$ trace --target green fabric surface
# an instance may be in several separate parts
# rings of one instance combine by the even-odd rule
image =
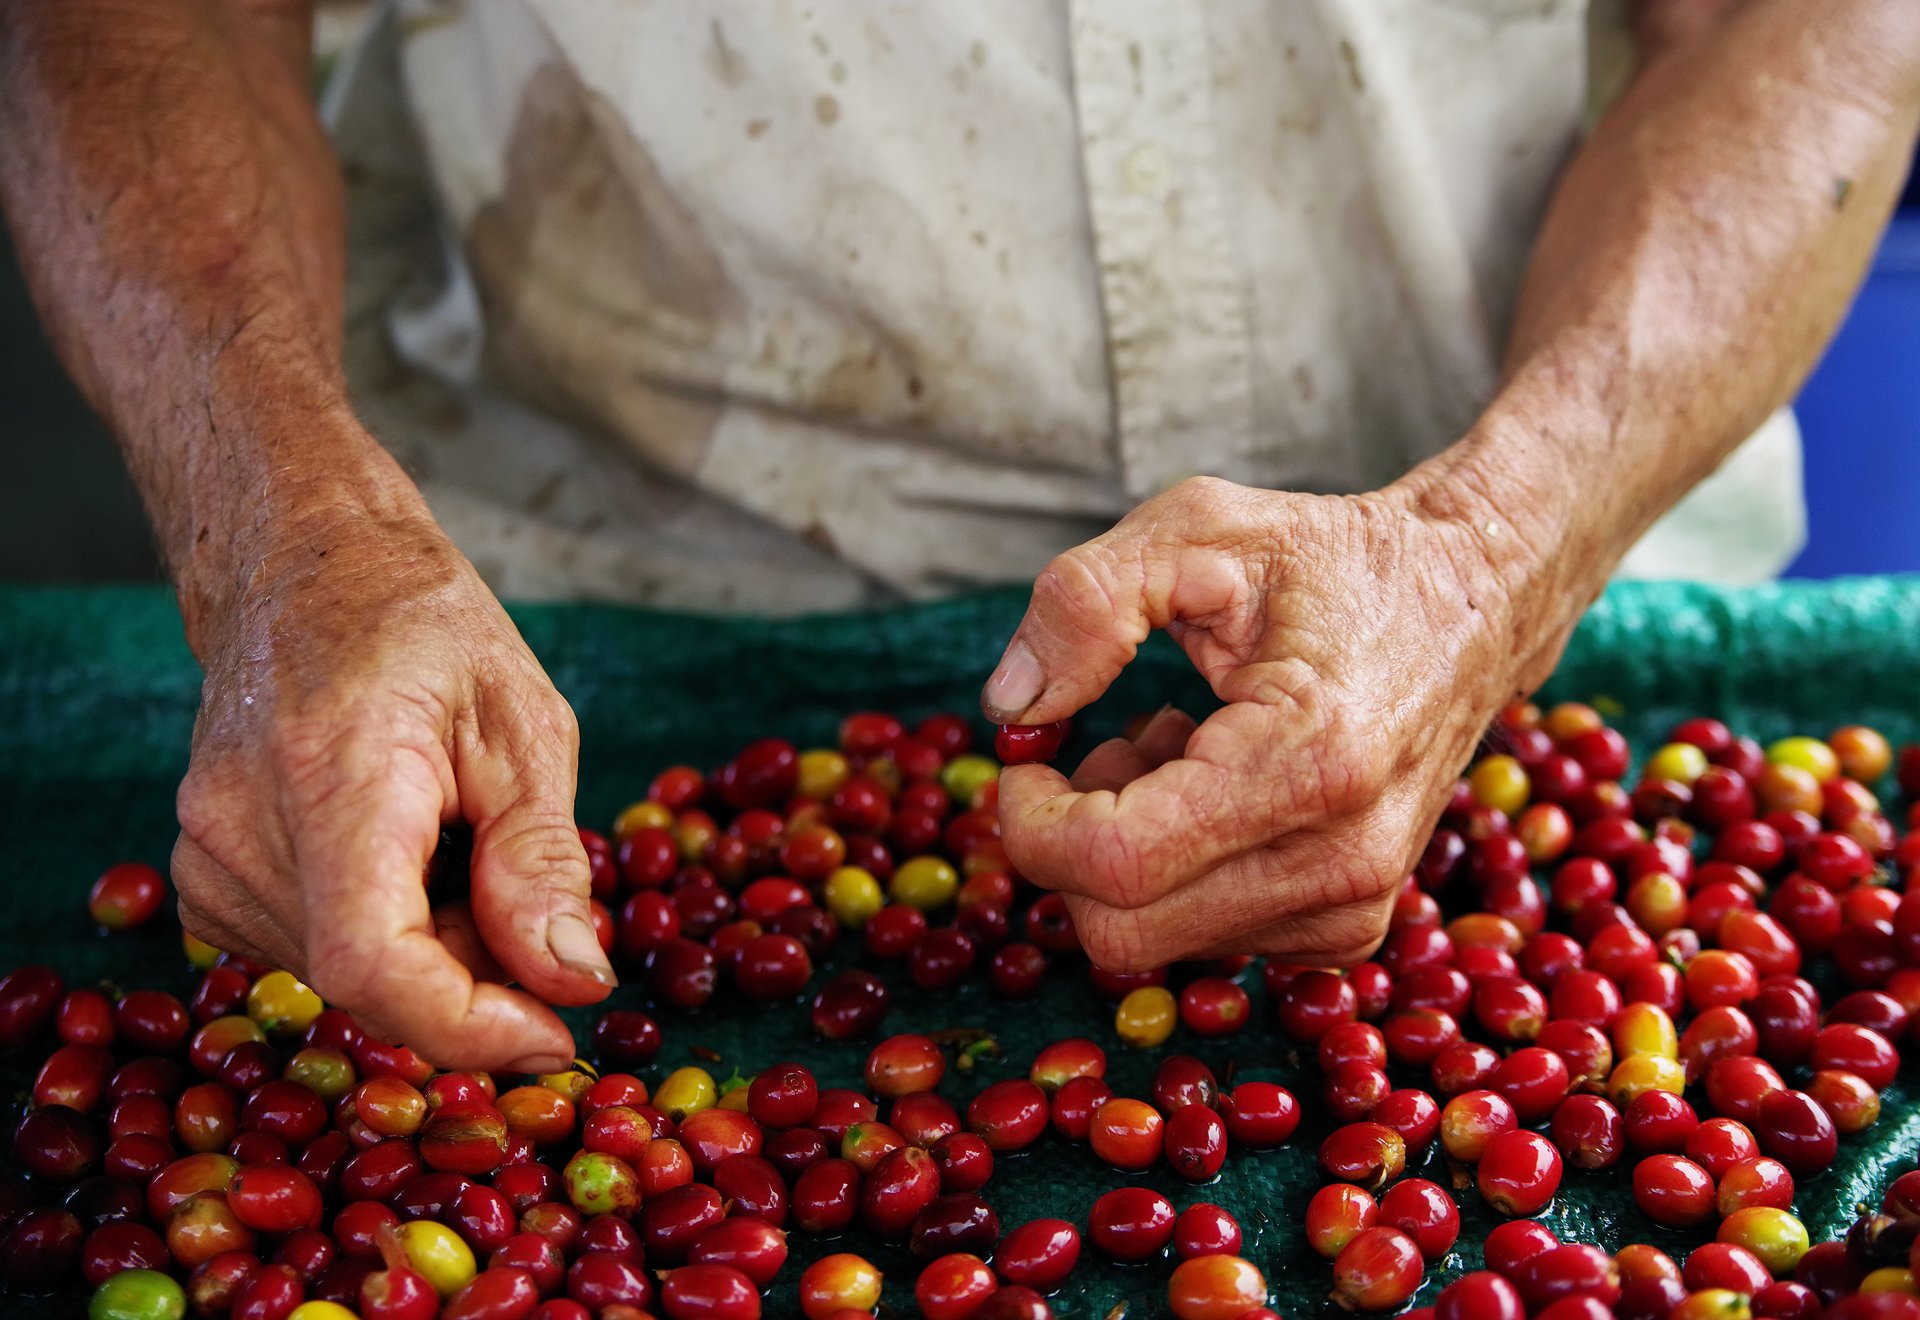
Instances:
[[[174,833],[171,795],[185,762],[199,682],[169,597],[158,590],[0,590],[0,874],[8,888],[0,966],[51,961],[75,984],[97,979],[186,990],[191,985],[170,921],[131,935],[98,935],[84,913],[85,888],[107,863],[135,857],[164,866]],[[894,612],[776,622],[698,618],[597,606],[529,606],[513,613],[583,724],[580,819],[603,828],[663,764],[685,761],[711,767],[749,738],[777,733],[807,745],[829,741],[843,713],[886,708],[910,718],[941,709],[967,710],[1025,603],[1022,594],[1002,592]],[[1628,584],[1612,587],[1581,624],[1545,697],[1606,698],[1641,755],[1681,716],[1710,713],[1761,739],[1870,722],[1896,742],[1920,740],[1920,579],[1893,577],[1730,591],[1682,584]],[[1319,1179],[1314,1156],[1325,1121],[1312,1117],[1281,1151],[1235,1154],[1215,1184],[1192,1188],[1164,1171],[1125,1176],[1050,1136],[1031,1152],[1004,1160],[986,1192],[1006,1226],[1047,1214],[1081,1221],[1097,1193],[1133,1180],[1161,1188],[1179,1205],[1210,1199],[1233,1209],[1247,1230],[1246,1254],[1267,1271],[1279,1309],[1294,1316],[1328,1312],[1329,1267],[1305,1249],[1298,1226]],[[1315,1070],[1299,1067],[1269,1024],[1256,975],[1247,978],[1257,1009],[1249,1030],[1211,1044],[1176,1035],[1165,1051],[1130,1053],[1113,1038],[1110,1011],[1071,969],[1057,970],[1036,1002],[995,1002],[977,980],[955,995],[925,996],[887,970],[896,998],[883,1032],[977,1025],[992,1030],[1007,1052],[969,1076],[951,1074],[943,1091],[958,1103],[992,1080],[1022,1074],[1040,1044],[1084,1033],[1109,1047],[1116,1090],[1143,1095],[1154,1064],[1169,1049],[1187,1049],[1239,1078],[1270,1077],[1296,1087],[1310,1113],[1318,1107]],[[724,994],[698,1015],[661,1015],[668,1045],[649,1077],[691,1060],[692,1046],[719,1051],[718,1075],[793,1057],[814,1066],[826,1084],[855,1084],[868,1047],[811,1040],[804,1002],[751,1011]],[[1797,1207],[1817,1240],[1842,1228],[1891,1173],[1909,1167],[1920,1123],[1910,1080],[1889,1091],[1879,1126],[1844,1143],[1837,1167],[1801,1184]],[[1657,1229],[1634,1209],[1621,1171],[1570,1175],[1546,1221],[1565,1238],[1611,1246],[1646,1239],[1678,1252],[1702,1236]],[[1170,699],[1203,708],[1207,697],[1178,652],[1160,637],[1081,724],[1082,746]],[[1108,1266],[1092,1250],[1054,1304],[1058,1316],[1101,1317],[1124,1299],[1131,1317],[1163,1315],[1167,1265]],[[1479,1242],[1498,1219],[1466,1193],[1460,1246],[1420,1294],[1429,1302],[1441,1278],[1479,1263]],[[863,1236],[823,1245],[794,1236],[794,1257],[773,1290],[768,1315],[794,1314],[792,1283],[803,1263],[831,1249],[869,1249]],[[888,1274],[888,1303],[909,1314],[915,1263],[900,1249],[871,1250]],[[72,1298],[0,1303],[6,1315],[81,1313]],[[0,1058],[16,1091],[44,1050]],[[613,1005],[643,1005],[638,985],[617,991]],[[1437,1157],[1423,1172],[1445,1183]]]

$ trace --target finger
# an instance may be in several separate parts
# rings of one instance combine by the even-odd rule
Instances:
[[[461,901],[435,907],[432,912],[436,936],[451,955],[468,969],[476,981],[506,983],[510,978],[494,957],[481,936],[469,904]]]
[[[1237,505],[1250,493],[1221,481],[1189,482],[1141,506],[1105,535],[1055,557],[1036,579],[1028,609],[982,694],[982,710],[997,723],[1043,723],[1068,717],[1104,693],[1150,632],[1178,620],[1212,622],[1240,616],[1252,594],[1244,556],[1224,552],[1215,544],[1222,532],[1241,534]]]
[[[1134,743],[1124,738],[1116,738],[1098,745],[1082,762],[1069,781],[1072,792],[1084,793],[1100,791],[1115,792],[1155,768]]]
[[[1159,767],[1184,755],[1189,741],[1199,725],[1193,718],[1175,707],[1167,706],[1157,713],[1134,739],[1134,743],[1150,769]]]
[[[169,863],[184,928],[219,949],[274,966],[286,966],[299,956],[301,917],[296,905],[284,913],[269,912],[250,888],[184,832],[178,837]]]
[[[574,1054],[571,1036],[552,1010],[529,995],[475,980],[471,972],[438,940],[421,876],[438,838],[442,798],[439,745],[424,732],[376,731],[339,742],[328,764],[328,780],[293,815],[292,835],[306,904],[308,964],[302,978],[327,1000],[352,1012],[387,1037],[402,1041],[441,1067],[540,1072],[566,1066]]]
[[[999,798],[1003,843],[1021,873],[1044,887],[1080,894],[1120,907],[1141,907],[1301,825],[1334,817],[1336,797],[1343,803],[1347,790],[1327,781],[1343,777],[1339,767],[1317,763],[1300,748],[1313,737],[1344,745],[1328,721],[1295,707],[1241,702],[1218,711],[1186,738],[1182,754],[1118,789],[1077,792],[1061,777],[1041,766],[1011,766],[1000,778]]]
[[[1316,962],[1362,961],[1379,944],[1391,906],[1393,888],[1350,849],[1326,836],[1293,836],[1280,845],[1242,857],[1144,909],[1123,909],[1077,895],[1066,899],[1081,941],[1096,964],[1115,971],[1143,970],[1186,959],[1243,952],[1290,958],[1312,957]]]
[[[183,898],[176,901],[176,912],[185,931],[221,953],[230,953],[269,966],[277,966],[278,962],[263,950],[255,946],[242,935],[209,918]]]
[[[594,930],[589,909],[590,871],[573,812],[576,743],[570,713],[555,693],[550,701],[493,698],[491,708],[483,702],[480,731],[458,750],[456,767],[462,810],[475,829],[470,894],[473,912],[488,949],[511,976],[551,1003],[578,1005],[601,1001],[617,981]]]
[[[1095,748],[1076,771],[1070,781],[1073,791],[1117,790],[1182,754],[1196,724],[1191,718],[1169,706],[1156,713],[1135,737],[1113,739]]]

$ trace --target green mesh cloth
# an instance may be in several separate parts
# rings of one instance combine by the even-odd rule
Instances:
[[[168,596],[151,590],[0,591],[0,873],[8,887],[8,918],[0,929],[0,966],[50,960],[75,981],[189,987],[171,930],[101,938],[86,921],[83,896],[92,876],[113,860],[139,857],[164,866],[173,836],[172,793],[185,759],[199,681]],[[828,741],[844,712],[880,707],[912,718],[941,708],[967,711],[1024,604],[1020,594],[998,593],[896,612],[782,622],[709,620],[603,607],[525,607],[514,614],[583,724],[581,819],[602,826],[667,762],[714,764],[750,737],[779,733],[806,744]],[[1866,721],[1898,742],[1920,739],[1920,579],[1867,579],[1733,591],[1673,584],[1615,586],[1581,624],[1548,696],[1609,699],[1639,752],[1685,714],[1714,714],[1760,739]],[[1123,1176],[1051,1137],[1025,1155],[1004,1159],[988,1192],[1006,1226],[1043,1215],[1081,1221],[1098,1192],[1131,1180],[1158,1186],[1180,1205],[1211,1199],[1235,1211],[1247,1230],[1246,1254],[1266,1270],[1279,1308],[1292,1316],[1328,1312],[1329,1267],[1305,1250],[1298,1225],[1318,1178],[1314,1155],[1325,1122],[1311,1118],[1283,1150],[1235,1155],[1214,1185],[1191,1188],[1164,1172]],[[956,995],[928,996],[898,985],[887,1031],[982,1025],[996,1034],[1007,1054],[944,1087],[955,1101],[996,1079],[1023,1073],[1037,1047],[1059,1036],[1084,1033],[1109,1046],[1116,1089],[1143,1095],[1157,1055],[1129,1054],[1112,1038],[1111,1013],[1072,973],[1054,974],[1037,1002],[996,1003],[977,982]],[[791,1057],[809,1063],[827,1084],[856,1084],[866,1048],[811,1040],[804,1004],[751,1012],[724,997],[698,1015],[665,1018],[668,1046],[653,1074],[689,1061],[696,1045],[720,1052],[719,1074]],[[1888,1092],[1879,1126],[1845,1143],[1837,1168],[1802,1183],[1797,1207],[1817,1239],[1842,1228],[1891,1173],[1910,1166],[1920,1119],[1908,1081]],[[1609,1246],[1644,1239],[1681,1251],[1699,1238],[1656,1228],[1635,1210],[1620,1173],[1570,1176],[1547,1220],[1565,1238]],[[1083,725],[1082,739],[1112,733],[1128,715],[1175,699],[1202,706],[1206,696],[1172,646],[1151,645]],[[1164,1314],[1165,1265],[1110,1267],[1090,1251],[1055,1305],[1057,1315],[1102,1317],[1124,1299],[1131,1318]],[[1252,1028],[1222,1042],[1172,1041],[1242,1078],[1275,1078],[1295,1087],[1313,1110],[1318,1077],[1300,1069],[1258,1011]],[[1479,1242],[1496,1220],[1468,1193],[1460,1247],[1421,1293],[1429,1301],[1441,1277],[1479,1263]],[[909,1314],[915,1265],[902,1250],[870,1251],[888,1273],[888,1303]],[[793,1258],[772,1292],[768,1315],[794,1315],[792,1281],[805,1261],[834,1248],[795,1237]],[[78,1298],[0,1302],[4,1314],[80,1314]],[[5,1062],[16,1088],[36,1060],[23,1051]],[[614,1004],[642,1004],[638,988],[618,991]]]

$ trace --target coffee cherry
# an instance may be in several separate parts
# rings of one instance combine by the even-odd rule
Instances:
[[[881,1274],[865,1258],[849,1253],[838,1253],[818,1259],[802,1273],[799,1283],[801,1310],[808,1320],[829,1320],[837,1312],[845,1310],[870,1311],[879,1301],[882,1284]]]
[[[1000,1287],[993,1271],[980,1256],[969,1253],[953,1253],[933,1261],[924,1268],[916,1281],[914,1295],[920,1314],[928,1320],[964,1320],[977,1313],[983,1302]]]
[[[1290,1091],[1274,1083],[1250,1081],[1241,1083],[1234,1088],[1225,1107],[1224,1117],[1229,1137],[1235,1145],[1258,1149],[1282,1144],[1292,1136],[1300,1121],[1300,1108]]]
[[[1070,721],[1062,720],[1038,725],[1001,725],[997,727],[995,737],[995,753],[1002,763],[1009,765],[1050,762],[1057,756],[1070,731]]]
[[[1395,1310],[1416,1292],[1424,1274],[1421,1253],[1414,1241],[1399,1229],[1377,1226],[1360,1231],[1343,1249],[1334,1264],[1334,1298],[1344,1309],[1375,1312]]]
[[[109,930],[131,929],[144,925],[156,916],[166,899],[167,889],[165,880],[155,868],[144,863],[124,862],[110,867],[95,881],[89,893],[88,913],[96,924]]]
[[[1189,984],[1179,995],[1179,1012],[1182,1023],[1197,1035],[1205,1037],[1223,1036],[1239,1031],[1246,1023],[1250,1010],[1250,1001],[1246,991],[1237,982],[1221,977],[1203,977]]]
[[[1033,1288],[1041,1292],[1051,1291],[1062,1283],[1078,1261],[1081,1245],[1079,1232],[1071,1223],[1057,1219],[1038,1219],[1018,1226],[1008,1231],[994,1254],[993,1267],[1004,1282]]]
[[[881,1098],[892,1098],[918,1092],[931,1091],[938,1086],[945,1072],[945,1060],[939,1047],[926,1036],[908,1034],[891,1037],[875,1046],[869,1055],[865,1070],[868,1087]]]
[[[1129,992],[1116,1009],[1115,1030],[1124,1043],[1137,1048],[1150,1048],[1163,1044],[1171,1034],[1177,1019],[1177,1003],[1171,992],[1160,986],[1144,986]]]
[[[1831,1165],[1837,1152],[1837,1131],[1826,1111],[1811,1096],[1799,1091],[1780,1089],[1766,1094],[1759,1107],[1757,1133],[1763,1150],[1798,1175],[1812,1174]]]
[[[1176,1213],[1172,1203],[1159,1193],[1140,1187],[1124,1187],[1104,1194],[1095,1201],[1089,1212],[1089,1236],[1099,1250],[1113,1260],[1127,1262],[1147,1260],[1160,1253],[1173,1238]]]
[[[1321,1169],[1333,1178],[1354,1183],[1370,1191],[1377,1191],[1398,1177],[1405,1170],[1406,1150],[1404,1139],[1394,1130],[1378,1123],[1360,1122],[1337,1128],[1323,1141],[1319,1154]]]
[[[1683,1156],[1663,1154],[1648,1157],[1635,1166],[1632,1183],[1635,1202],[1655,1222],[1672,1227],[1688,1227],[1705,1221],[1715,1211],[1716,1199],[1713,1181],[1703,1168]]]
[[[1195,1204],[1180,1212],[1175,1221],[1174,1242],[1175,1255],[1180,1261],[1208,1255],[1233,1255],[1240,1251],[1242,1243],[1242,1230],[1231,1214],[1218,1205],[1202,1202]]]
[[[1526,1312],[1518,1293],[1504,1277],[1489,1270],[1465,1274],[1441,1291],[1434,1304],[1435,1320],[1524,1320]]]
[[[1165,1156],[1172,1171],[1191,1182],[1206,1182],[1219,1173],[1227,1154],[1228,1134],[1224,1122],[1212,1109],[1196,1104],[1178,1108],[1166,1122],[1164,1141]]]
[[[1552,1140],[1567,1162],[1580,1169],[1594,1170],[1612,1167],[1623,1155],[1626,1140],[1624,1123],[1617,1109],[1605,1099],[1591,1095],[1574,1095],[1566,1098],[1555,1110],[1551,1125]]]
[[[1348,1243],[1363,1230],[1372,1226],[1378,1221],[1378,1204],[1371,1194],[1359,1187],[1345,1183],[1330,1183],[1318,1189],[1308,1203],[1305,1218],[1305,1233],[1310,1246],[1320,1255],[1330,1260],[1336,1258]]]
[[[1145,1169],[1157,1161],[1163,1151],[1165,1122],[1159,1112],[1143,1101],[1117,1097],[1108,1101],[1094,1112],[1089,1138],[1094,1154],[1110,1165],[1124,1169]]]
[[[1380,1223],[1399,1229],[1412,1238],[1427,1261],[1434,1262],[1446,1256],[1458,1238],[1460,1225],[1458,1211],[1450,1195],[1436,1184],[1424,1179],[1409,1179],[1391,1186],[1380,1199],[1378,1213]]]
[[[1752,1253],[1763,1267],[1776,1278],[1790,1274],[1809,1249],[1809,1236],[1804,1224],[1786,1209],[1769,1206],[1751,1206],[1731,1212],[1723,1219],[1717,1233],[1717,1241],[1734,1244]]]
[[[1186,1260],[1176,1267],[1168,1283],[1168,1302],[1176,1320],[1238,1320],[1265,1304],[1268,1286],[1261,1272],[1246,1260],[1230,1255],[1215,1255]]]
[[[1488,1146],[1496,1137],[1517,1127],[1518,1119],[1510,1103],[1493,1091],[1469,1091],[1451,1098],[1441,1112],[1440,1140],[1448,1155],[1465,1163],[1475,1163],[1481,1159]]]
[[[1493,1208],[1509,1216],[1522,1217],[1540,1213],[1558,1191],[1562,1173],[1562,1160],[1552,1143],[1539,1134],[1522,1130],[1501,1132],[1488,1143],[1480,1159],[1475,1181],[1483,1197]]]

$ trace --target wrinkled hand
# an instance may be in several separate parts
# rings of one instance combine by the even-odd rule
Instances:
[[[183,923],[208,942],[293,971],[328,1000],[443,1067],[555,1070],[574,1057],[569,1032],[545,1002],[576,1005],[603,999],[615,981],[589,922],[589,870],[572,815],[578,731],[572,714],[487,588],[428,518],[381,522],[341,519],[284,533],[203,655],[207,673],[189,770],[177,796],[182,831],[172,859]],[[430,912],[422,878],[443,824],[463,820],[474,828],[470,905]],[[533,994],[499,984],[511,977]]]
[[[1114,970],[1138,970],[1189,957],[1246,952],[1329,966],[1362,961],[1382,940],[1393,899],[1487,723],[1514,691],[1544,678],[1566,631],[1547,627],[1541,649],[1517,643],[1513,602],[1488,550],[1485,521],[1429,514],[1415,493],[1397,488],[1354,498],[1267,492],[1198,478],[1143,504],[1108,533],[1055,559],[1037,580],[1028,611],[982,696],[990,719],[1034,724],[1068,717],[1103,693],[1153,628],[1172,634],[1226,706],[1201,723],[1165,710],[1133,741],[1117,739],[1095,749],[1070,780],[1044,765],[1010,767],[999,782],[1003,839],[1011,860],[1030,880],[1065,893],[1080,936],[1094,962]]]

